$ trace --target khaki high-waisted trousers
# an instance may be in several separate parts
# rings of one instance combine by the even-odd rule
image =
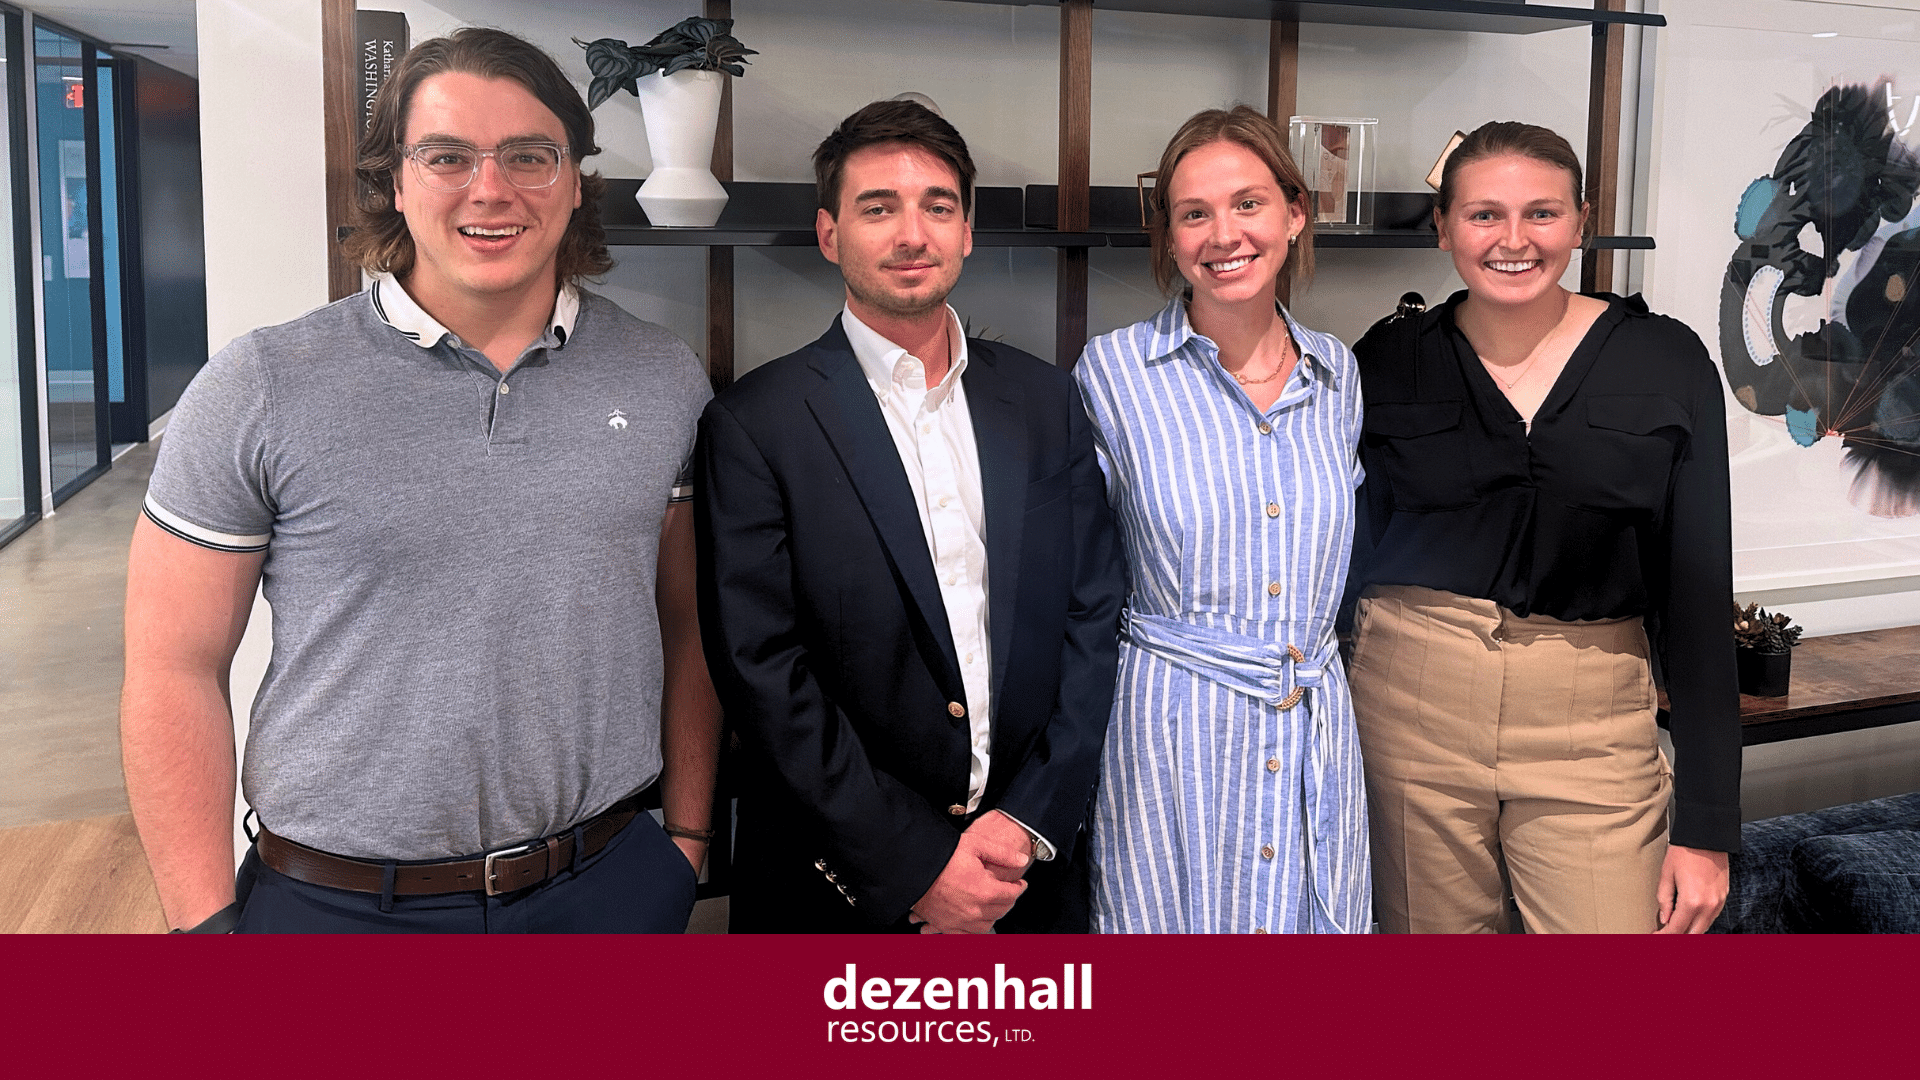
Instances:
[[[1670,774],[1658,744],[1646,638],[1641,619],[1570,623],[1539,616],[1521,618],[1491,602],[1418,587],[1369,588],[1355,618],[1356,646],[1350,676],[1369,794],[1376,915],[1384,932],[1500,932],[1506,929],[1505,890],[1508,881],[1527,929],[1534,932],[1650,932],[1657,927],[1656,891],[1665,851]]]

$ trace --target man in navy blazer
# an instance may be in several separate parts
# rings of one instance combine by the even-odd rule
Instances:
[[[975,168],[958,133],[934,112],[909,101],[875,102],[851,116],[815,151],[820,250],[843,270],[847,305],[817,342],[750,372],[706,409],[696,455],[701,617],[707,651],[727,716],[741,740],[733,931],[1085,931],[1084,829],[1113,696],[1124,570],[1085,411],[1067,373],[1005,344],[966,338],[946,299],[972,246],[968,214]]]

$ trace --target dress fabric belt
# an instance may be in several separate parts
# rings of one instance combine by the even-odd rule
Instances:
[[[1123,626],[1124,639],[1195,675],[1277,707],[1289,708],[1301,699],[1295,691],[1321,688],[1339,647],[1331,627],[1309,627],[1311,644],[1304,646],[1266,640],[1166,618],[1127,611]]]
[[[1189,673],[1264,702],[1288,715],[1307,690],[1344,692],[1344,675],[1338,665],[1338,641],[1330,624],[1303,624],[1301,636],[1312,643],[1305,647],[1253,637],[1129,610],[1122,621],[1122,639]],[[1329,773],[1329,762],[1341,756],[1333,740],[1357,741],[1349,710],[1337,731],[1328,729],[1329,712],[1318,699],[1308,703],[1305,720],[1308,757],[1301,770],[1304,836],[1303,853],[1317,914],[1332,927],[1351,932],[1335,915],[1328,901],[1337,894],[1331,858],[1325,857],[1321,841],[1339,827],[1341,801],[1338,779]]]

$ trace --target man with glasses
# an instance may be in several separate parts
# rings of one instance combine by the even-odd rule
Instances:
[[[553,60],[526,42],[497,30],[467,29],[413,48],[384,87],[359,155],[360,213],[347,250],[377,278],[367,292],[237,340],[209,362],[182,399],[166,434],[130,555],[122,742],[130,798],[170,926],[214,932],[602,932],[684,930],[707,846],[719,713],[699,648],[688,465],[708,383],[686,344],[573,284],[610,268],[597,202],[605,184],[577,163],[597,151],[590,112]],[[232,871],[233,753],[225,677],[259,582],[274,610],[272,661],[255,703],[240,780],[262,827],[235,880]],[[638,810],[638,792],[659,780],[665,826]]]

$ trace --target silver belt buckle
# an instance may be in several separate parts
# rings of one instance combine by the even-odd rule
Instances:
[[[493,896],[516,890],[503,890],[496,887],[496,859],[509,858],[531,853],[543,846],[541,841],[533,841],[511,848],[488,853],[485,857],[483,871],[486,895]]]

